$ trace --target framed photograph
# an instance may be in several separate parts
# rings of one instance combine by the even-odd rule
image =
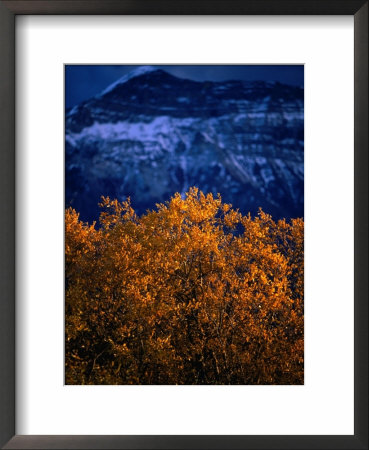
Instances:
[[[1,374],[0,443],[5,448],[348,448],[368,448],[368,306],[368,5],[366,1],[318,2],[176,2],[134,3],[119,1],[0,1],[1,173]]]

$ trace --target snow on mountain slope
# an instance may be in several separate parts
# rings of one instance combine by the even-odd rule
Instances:
[[[122,77],[113,83],[104,90],[103,91],[101,95],[104,95],[112,91],[119,85],[125,83],[131,79],[139,76],[158,70],[151,66],[141,66],[136,69],[126,74]]]
[[[97,204],[102,194],[121,199],[131,196],[133,205],[140,213],[160,202],[167,201],[174,192],[185,193],[189,187],[195,185],[205,192],[221,193],[223,199],[242,211],[256,213],[259,206],[276,217],[290,217],[303,216],[304,144],[304,113],[302,89],[277,83],[233,81],[219,82],[198,82],[177,78],[162,70],[149,66],[143,66],[119,79],[99,95],[73,108],[66,116],[66,206],[73,205],[85,221],[98,218]]]

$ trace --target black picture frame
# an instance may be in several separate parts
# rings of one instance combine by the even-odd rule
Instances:
[[[368,0],[133,0],[16,0],[0,1],[0,300],[0,445],[8,449],[160,449],[362,449],[368,449],[368,126]],[[344,436],[303,436],[299,435],[279,436],[131,436],[19,436],[15,435],[15,374],[15,297],[16,293],[15,258],[16,244],[15,169],[16,165],[15,140],[15,16],[22,14],[131,14],[166,15],[170,14],[211,15],[308,15],[354,15],[354,58],[355,62],[354,117],[355,122],[354,139],[355,191],[354,210],[354,308],[355,331],[354,368],[354,435]]]

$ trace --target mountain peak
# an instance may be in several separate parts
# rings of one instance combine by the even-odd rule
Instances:
[[[104,95],[110,92],[115,89],[118,85],[123,84],[132,79],[152,72],[158,71],[161,70],[153,66],[147,65],[145,66],[140,66],[134,69],[117,80],[106,88],[100,95]]]

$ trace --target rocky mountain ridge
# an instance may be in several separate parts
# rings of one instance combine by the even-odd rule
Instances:
[[[153,208],[156,203],[166,201],[176,192],[185,193],[190,186],[197,186],[204,192],[220,193],[223,199],[242,211],[255,214],[260,206],[275,217],[303,217],[304,177],[304,106],[303,89],[278,83],[231,80],[222,82],[201,82],[178,78],[160,69],[142,66],[109,86],[100,94],[66,111],[65,131],[66,206],[72,205],[80,213],[83,220],[96,220],[98,216],[97,204],[102,194],[123,200],[130,195],[134,208],[140,213]]]

